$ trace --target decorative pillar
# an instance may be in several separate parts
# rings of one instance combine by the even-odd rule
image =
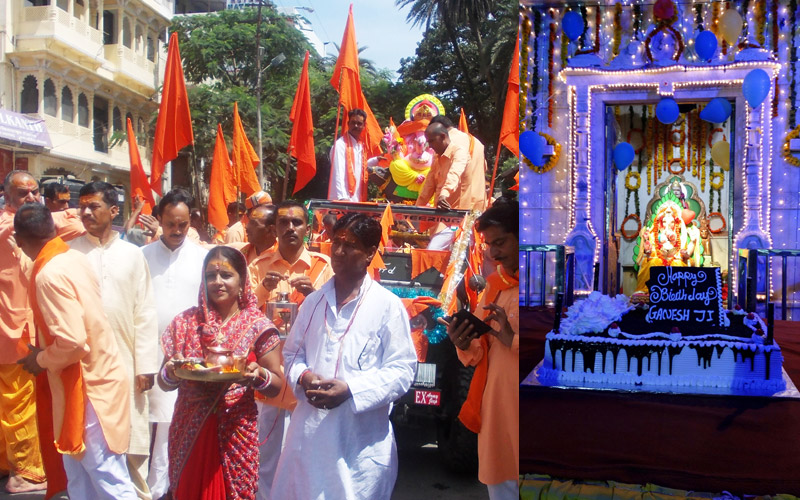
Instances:
[[[44,69],[40,68],[37,73],[37,81],[38,99],[37,112],[42,118],[46,114],[44,110],[44,96],[45,74]]]
[[[572,171],[574,191],[573,190],[574,224],[566,238],[566,244],[574,247],[576,263],[575,289],[587,291],[592,289],[595,257],[598,243],[598,239],[591,227],[590,201],[589,197],[590,177],[589,139],[590,135],[590,93],[587,85],[569,88],[575,89],[576,93],[573,98],[570,111],[571,116],[575,116],[575,128],[571,133],[573,166]]]

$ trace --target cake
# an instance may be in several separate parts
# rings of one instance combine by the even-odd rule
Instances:
[[[657,280],[671,273],[668,268],[652,268],[657,277],[651,278],[650,303],[633,305],[625,295],[610,297],[594,292],[568,309],[558,327],[547,334],[544,360],[538,374],[540,382],[547,385],[559,384],[597,388],[606,386],[615,388],[638,387],[677,392],[739,393],[744,394],[773,394],[786,389],[782,368],[783,358],[780,348],[767,333],[767,327],[762,319],[753,313],[747,313],[737,308],[729,312],[723,308],[719,292],[719,271],[707,268],[679,268],[683,273],[704,269],[703,279],[706,285],[678,280],[660,289]]]

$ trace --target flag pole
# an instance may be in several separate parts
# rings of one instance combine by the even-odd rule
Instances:
[[[287,160],[287,166],[285,172],[284,180],[283,185],[282,196],[281,201],[286,200],[287,194],[289,174],[289,172],[291,169],[291,157],[289,154],[289,158]]]
[[[500,153],[502,148],[502,144],[500,142],[498,145],[496,157],[495,161],[492,175],[490,185],[488,196],[488,206],[491,206],[491,203],[493,192],[499,161]]]

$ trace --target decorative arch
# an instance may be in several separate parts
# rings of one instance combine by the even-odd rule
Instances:
[[[38,83],[36,79],[33,75],[29,75],[24,78],[20,98],[20,109],[22,113],[39,113],[39,96]]]
[[[61,95],[61,114],[62,120],[72,123],[74,120],[74,107],[73,94],[70,88],[66,85],[62,88]]]
[[[81,93],[78,98],[78,122],[79,126],[89,128],[89,110],[88,99],[84,93]]]
[[[112,114],[112,121],[113,131],[115,132],[124,130],[124,124],[123,126],[122,115],[119,107],[114,106]]]
[[[52,79],[49,78],[44,81],[44,91],[43,95],[44,107],[44,112],[51,116],[56,116],[57,112],[58,102],[56,94],[56,88]]]

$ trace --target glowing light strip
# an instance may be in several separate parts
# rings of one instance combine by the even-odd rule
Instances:
[[[752,68],[763,68],[769,65],[773,70],[781,68],[778,62],[764,61],[758,62],[742,62],[709,66],[705,65],[701,66],[672,65],[659,68],[653,68],[630,70],[598,69],[594,68],[565,68],[560,71],[558,77],[566,84],[566,72],[571,76],[598,75],[654,75],[667,73],[688,72],[713,72]]]

